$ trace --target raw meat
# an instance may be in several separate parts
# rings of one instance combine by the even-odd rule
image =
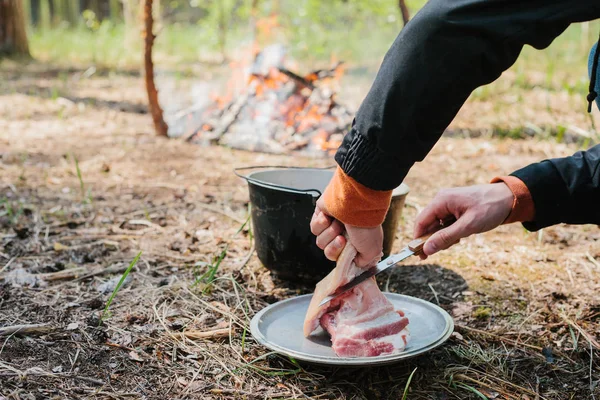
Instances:
[[[353,261],[357,253],[355,248],[348,242],[341,254],[333,271],[321,281],[317,285],[304,322],[304,335],[308,336],[321,325],[331,336],[333,350],[338,356],[347,357],[363,357],[393,354],[403,351],[406,346],[409,335],[407,327],[409,322],[402,311],[396,310],[386,297],[379,289],[374,278],[367,280],[340,297],[321,307],[318,306],[322,300],[340,286],[344,285],[365,270],[356,266]]]

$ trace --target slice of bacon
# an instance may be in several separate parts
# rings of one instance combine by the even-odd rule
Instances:
[[[398,353],[404,350],[409,339],[408,326],[409,322],[402,311],[395,310],[391,303],[380,290],[374,278],[365,281],[347,293],[322,306],[318,304],[334,290],[348,282],[363,271],[353,263],[357,253],[355,248],[348,242],[331,273],[318,283],[305,318],[304,327],[304,335],[308,336],[317,329],[320,324],[331,336],[332,347],[336,354],[343,357],[366,357]]]

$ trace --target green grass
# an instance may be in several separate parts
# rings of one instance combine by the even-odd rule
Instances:
[[[218,255],[214,256],[212,263],[198,263],[195,265],[195,269],[194,273],[195,277],[194,286],[201,285],[203,294],[204,293],[210,292],[212,283],[216,280],[216,274],[222,262],[227,255],[228,247],[228,243],[221,251]],[[208,267],[204,273],[200,274],[198,270],[202,267]]]
[[[133,268],[137,263],[142,253],[141,250],[132,261],[121,277],[117,285],[113,291],[107,302],[103,311],[102,316],[100,321],[103,321],[110,316],[108,311],[110,306],[116,295],[120,289],[128,275],[129,275]]]
[[[413,376],[415,373],[417,369],[418,368],[415,368],[410,375],[406,383],[402,398],[402,400],[406,400],[407,398],[409,389]]]
[[[468,385],[460,383],[459,382],[456,386],[464,389],[473,393],[478,397],[484,400],[488,400],[488,397],[487,397],[478,390]]]
[[[83,180],[81,169],[80,169],[78,161],[74,154],[71,154],[71,158],[73,159],[75,165],[76,171],[76,172],[80,186],[80,188],[82,199],[85,203],[91,203],[92,201],[91,197],[91,193],[89,190],[87,194],[86,194],[84,181]]]

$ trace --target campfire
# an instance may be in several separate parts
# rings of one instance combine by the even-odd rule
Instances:
[[[336,100],[335,85],[343,74],[343,63],[337,63],[329,69],[318,70],[302,75],[292,71],[284,66],[285,50],[282,46],[274,45],[259,51],[244,76],[244,88],[235,92],[230,81],[226,95],[214,96],[209,105],[199,109],[191,108],[178,113],[170,129],[169,136],[181,136],[191,142],[205,145],[218,144],[238,149],[280,154],[299,152],[313,156],[332,155],[341,143],[344,134],[351,125],[353,114]]]

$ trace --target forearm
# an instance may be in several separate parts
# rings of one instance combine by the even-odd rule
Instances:
[[[572,22],[594,19],[600,17],[600,4],[597,0],[557,1],[536,0],[524,2],[517,0],[431,0],[403,30],[387,53],[373,85],[357,113],[354,124],[336,155],[336,160],[346,174],[367,187],[378,190],[391,190],[401,182],[415,162],[421,161],[431,149],[474,89],[495,80],[514,63],[525,43],[543,49]]]
[[[530,221],[524,222],[524,226],[529,230],[534,231],[552,225],[560,223],[579,224],[600,224],[600,145],[597,145],[584,152],[578,152],[569,157],[546,160],[536,164],[532,164],[511,174],[523,181],[529,190],[535,207],[535,217]]]

